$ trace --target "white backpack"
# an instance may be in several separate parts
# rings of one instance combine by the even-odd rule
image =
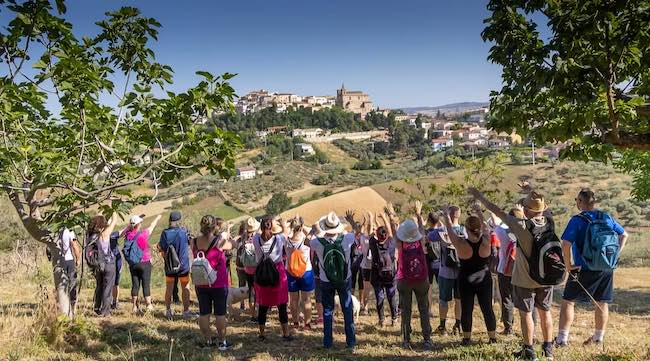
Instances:
[[[217,279],[217,272],[213,269],[208,260],[205,256],[205,252],[209,251],[217,240],[219,238],[215,238],[211,243],[209,247],[204,251],[198,251],[196,258],[192,261],[191,268],[191,273],[192,283],[196,286],[209,286],[215,283]],[[195,248],[199,248],[196,245],[196,240],[195,243]]]

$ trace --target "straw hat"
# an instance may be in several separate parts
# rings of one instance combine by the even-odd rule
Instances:
[[[320,230],[320,235],[330,234],[337,235],[343,233],[345,229],[343,224],[338,216],[334,212],[330,212],[325,216],[321,217],[318,222]]]
[[[260,227],[260,222],[255,219],[256,218],[250,217],[246,220],[246,229],[248,233],[254,233],[258,231]]]
[[[543,196],[536,192],[531,192],[524,200],[523,204],[524,208],[531,212],[535,213],[539,213],[545,211],[548,207]]]
[[[277,220],[273,220],[272,223],[272,233],[274,234],[278,234],[283,232],[283,229],[279,221]]]
[[[419,231],[418,226],[413,220],[409,219],[400,224],[397,230],[397,238],[401,241],[407,243],[411,243],[419,241],[423,236]]]

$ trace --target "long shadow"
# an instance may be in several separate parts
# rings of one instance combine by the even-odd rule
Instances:
[[[31,317],[35,315],[35,311],[38,309],[39,305],[38,303],[24,302],[18,302],[16,303],[6,303],[0,304],[0,314],[6,315],[10,313],[17,316],[21,317],[25,316],[27,317]]]

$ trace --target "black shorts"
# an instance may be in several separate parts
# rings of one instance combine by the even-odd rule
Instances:
[[[227,304],[228,288],[212,288],[196,287],[195,289],[199,305],[199,314],[202,316],[208,315],[212,313],[217,316],[226,316]]]
[[[439,267],[435,269],[431,263],[429,263],[428,268],[428,274],[429,284],[433,284],[434,279],[438,284],[438,279]]]
[[[613,270],[607,271],[597,271],[581,270],[578,275],[578,282],[570,275],[564,288],[563,299],[568,301],[577,302],[591,302],[590,298],[582,287],[584,287],[597,302],[611,303],[613,300]]]
[[[372,271],[371,269],[362,269],[362,273],[363,281],[368,282],[370,282],[371,281]]]

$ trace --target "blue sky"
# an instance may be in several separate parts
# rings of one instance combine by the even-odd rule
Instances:
[[[66,16],[73,24],[78,34],[94,34],[97,30],[94,22],[102,18],[104,12],[125,5],[140,7],[144,15],[156,18],[162,25],[158,43],[153,46],[159,61],[172,66],[175,71],[174,90],[182,90],[196,82],[195,70],[207,70],[215,73],[230,72],[239,74],[232,82],[239,95],[258,88],[309,95],[333,95],[342,82],[350,89],[367,91],[378,106],[385,107],[439,105],[452,102],[488,100],[490,90],[500,87],[500,68],[487,62],[488,44],[484,44],[479,34],[483,28],[482,20],[488,16],[485,0],[405,0],[401,1],[335,0],[161,1],[113,1],[67,1],[68,12]]]

